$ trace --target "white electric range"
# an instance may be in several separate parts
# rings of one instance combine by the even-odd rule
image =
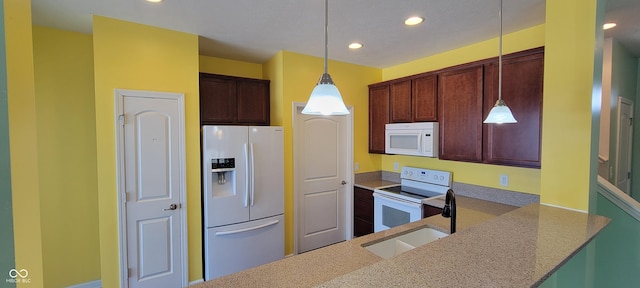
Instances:
[[[403,167],[401,171],[401,181],[400,185],[383,188],[374,190],[374,231],[376,232],[385,230],[400,225],[416,221],[421,219],[423,214],[423,200],[437,198],[439,197],[444,198],[448,189],[450,189],[452,181],[452,173],[445,171],[427,169],[412,167]]]

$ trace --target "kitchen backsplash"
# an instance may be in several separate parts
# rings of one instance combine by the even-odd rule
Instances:
[[[520,207],[533,203],[539,203],[539,195],[530,194],[507,190],[486,187],[463,183],[453,182],[452,188],[456,194],[473,198],[495,202]]]
[[[454,181],[452,185],[454,192],[459,195],[484,200],[520,207],[533,203],[540,203],[539,195],[518,192],[463,183],[459,183]],[[373,171],[375,172],[358,173],[353,176],[356,183],[361,182],[366,182],[382,180],[400,183],[400,173],[385,171]]]

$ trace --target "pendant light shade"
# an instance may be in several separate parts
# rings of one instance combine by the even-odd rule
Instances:
[[[499,47],[499,72],[498,95],[498,99],[486,118],[483,123],[493,123],[497,124],[508,123],[517,123],[517,121],[514,117],[511,111],[502,99],[502,39],[503,35],[502,12],[502,0],[500,0],[500,8],[499,12],[500,24]]]
[[[517,123],[517,120],[513,116],[511,110],[505,104],[503,100],[499,98],[487,117],[484,121],[484,123],[494,123],[498,124],[505,123]]]
[[[313,90],[305,107],[301,112],[302,114],[315,115],[347,115],[349,112],[344,103],[341,95],[327,71],[327,65],[328,59],[327,55],[328,45],[328,0],[325,0],[325,43],[324,66],[324,72],[316,86]]]

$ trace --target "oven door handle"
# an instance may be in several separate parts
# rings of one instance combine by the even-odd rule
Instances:
[[[390,201],[393,202],[397,204],[408,206],[415,208],[422,208],[422,203],[419,204],[414,202],[411,202],[393,197],[386,195],[384,195],[380,193],[374,192],[372,197],[382,199],[386,201]]]

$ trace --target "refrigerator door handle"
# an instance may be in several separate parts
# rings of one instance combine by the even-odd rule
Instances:
[[[254,153],[254,148],[253,143],[250,143],[250,158],[251,170],[250,191],[250,204],[252,208],[254,206],[255,188],[255,178]]]
[[[269,226],[271,226],[279,223],[279,220],[274,220],[267,223],[251,227],[240,229],[228,231],[223,231],[215,232],[215,235],[218,236],[228,235],[241,233],[255,230]]]
[[[245,195],[244,208],[248,207],[249,203],[249,177],[250,177],[249,173],[249,169],[248,148],[247,143],[244,144],[245,172]]]

